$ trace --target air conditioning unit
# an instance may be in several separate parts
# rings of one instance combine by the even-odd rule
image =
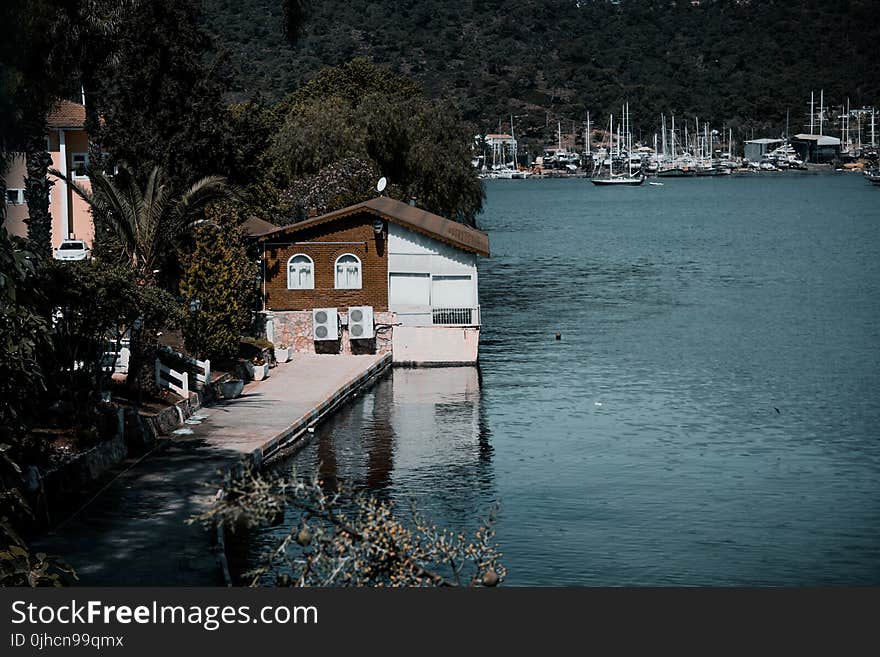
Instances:
[[[348,327],[350,339],[372,339],[374,335],[373,309],[372,306],[361,306],[359,307],[349,307],[348,314]]]
[[[339,334],[338,314],[336,308],[317,308],[313,310],[313,337],[315,341],[334,340],[338,340]]]

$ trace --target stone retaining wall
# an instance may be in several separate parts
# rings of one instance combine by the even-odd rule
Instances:
[[[155,414],[142,413],[132,407],[118,408],[114,435],[91,448],[74,456],[69,460],[43,473],[34,468],[28,478],[33,480],[30,493],[33,497],[42,496],[37,506],[45,505],[47,509],[70,508],[82,494],[95,484],[109,471],[130,456],[146,453],[158,445],[161,437],[182,426],[185,420],[201,407],[201,395],[192,395],[189,400],[184,400]]]
[[[347,325],[340,328],[340,339],[336,341],[314,341],[312,330],[312,311],[276,311],[266,314],[267,322],[271,321],[271,329],[267,329],[267,338],[277,346],[286,345],[292,347],[294,353],[376,354],[382,355],[392,353],[392,326],[396,320],[396,315],[391,312],[375,312],[373,325],[379,328],[374,339],[350,341]],[[347,313],[341,312],[340,317],[343,324],[347,324]]]

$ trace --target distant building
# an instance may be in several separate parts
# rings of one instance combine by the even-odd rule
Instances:
[[[518,149],[517,140],[511,135],[504,133],[485,134],[484,141],[486,148],[492,152],[491,159],[493,167],[501,165],[513,165],[515,156]]]
[[[480,324],[476,256],[488,256],[489,242],[486,233],[384,196],[294,224],[265,232],[256,227],[263,254],[263,296],[268,338],[277,344],[285,343],[300,352],[337,353],[379,353],[391,351],[395,362],[419,364],[463,364],[477,361]],[[354,328],[352,310],[370,317],[369,326]]]
[[[517,146],[517,140],[509,134],[488,134],[484,136],[484,141],[487,147],[493,148],[498,147],[504,147],[513,150],[515,150]]]
[[[85,122],[85,106],[62,99],[55,105],[47,117],[46,147],[52,159],[51,167],[69,175],[86,190],[90,189],[90,183],[86,173],[89,157],[88,150],[89,140],[84,128]],[[87,203],[73,192],[65,181],[53,177],[49,205],[52,222],[52,248],[56,249],[64,239],[81,239],[91,246],[94,238],[94,223]],[[28,210],[24,196],[24,182],[27,175],[25,154],[21,153],[14,157],[6,174],[7,190],[5,227],[12,235],[27,236]]]
[[[761,138],[750,140],[745,142],[745,150],[744,154],[746,159],[752,162],[757,162],[761,160],[767,152],[771,151],[779,145],[783,143],[782,139]]]
[[[840,139],[824,135],[798,134],[791,139],[791,143],[797,152],[799,158],[805,162],[814,163],[830,163],[840,158],[841,144]]]

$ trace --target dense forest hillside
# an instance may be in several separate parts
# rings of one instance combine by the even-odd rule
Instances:
[[[282,0],[203,0],[204,20],[220,46],[230,52],[239,97],[280,98],[325,65],[336,65],[359,55],[414,77],[433,95],[447,95],[457,100],[465,117],[483,131],[509,126],[510,114],[515,115],[518,134],[540,141],[555,136],[557,119],[563,121],[564,132],[581,131],[588,110],[603,125],[608,114],[628,99],[635,128],[647,139],[657,128],[660,112],[710,121],[715,127],[732,126],[737,137],[781,133],[789,110],[792,133],[803,128],[811,90],[824,89],[827,104],[880,104],[880,8],[875,0],[579,0],[306,0],[306,20],[297,39],[290,44],[282,34]]]

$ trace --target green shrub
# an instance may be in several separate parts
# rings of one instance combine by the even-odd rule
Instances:
[[[183,325],[183,333],[187,349],[197,357],[223,360],[237,356],[241,335],[248,326],[257,290],[257,264],[248,257],[243,232],[239,226],[235,210],[227,205],[212,208],[206,213],[210,223],[196,228],[192,253],[184,261],[185,270],[180,285],[181,293],[187,303],[199,300],[199,309],[189,313]]]

